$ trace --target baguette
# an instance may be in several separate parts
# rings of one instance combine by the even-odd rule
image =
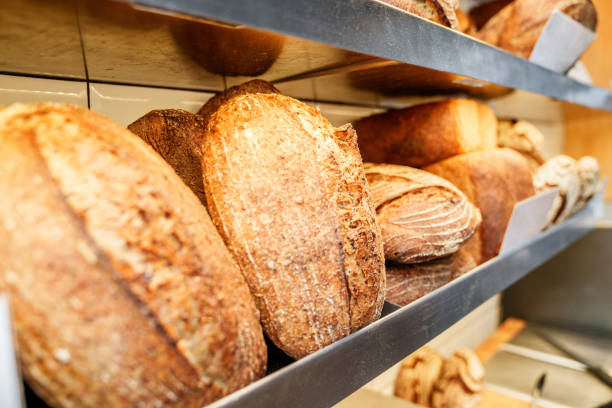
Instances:
[[[201,204],[164,161],[140,139],[107,118],[81,108],[52,104],[15,105],[0,109],[0,249],[0,292],[7,293],[12,303],[19,361],[28,384],[51,405],[59,407],[144,406],[199,407],[238,389],[265,373],[266,349],[256,309],[245,282]]]
[[[380,316],[384,299],[384,262],[381,237],[370,202],[368,187],[356,142],[356,134],[349,125],[336,130],[314,109],[294,99],[276,94],[257,93],[231,98],[210,117],[203,145],[203,175],[206,198],[211,216],[242,270],[261,313],[263,327],[269,338],[281,349],[294,358],[301,358],[341,338],[375,320]]]
[[[386,260],[402,263],[422,262],[446,256],[455,252],[474,234],[481,222],[480,211],[472,205],[463,193],[446,180],[421,170],[399,165],[385,165],[366,163],[365,169],[383,239]]]

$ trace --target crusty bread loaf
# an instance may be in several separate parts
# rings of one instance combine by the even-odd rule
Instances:
[[[200,203],[169,166],[139,138],[101,115],[80,108],[56,104],[16,105],[0,109],[0,292],[8,293],[13,309],[19,360],[28,383],[50,404],[57,407],[146,406],[199,407],[241,387],[265,374],[266,350],[257,311],[244,280]]]
[[[533,179],[527,162],[520,154],[510,149],[504,148],[485,151],[468,153],[450,158],[426,167],[426,170],[447,179],[462,191],[474,205],[479,208],[482,216],[482,222],[478,231],[467,243],[465,247],[471,254],[477,263],[483,262],[495,256],[499,252],[505,231],[515,204],[520,201],[534,195]]]
[[[431,404],[432,408],[445,408],[452,407],[473,408],[477,406],[481,398],[485,373],[484,368],[478,357],[472,350],[466,349],[458,349],[450,358],[444,362],[440,377],[436,382],[431,398]]]
[[[444,361],[441,355],[434,350],[424,346],[404,359],[401,364],[395,381],[394,390],[394,395],[400,398],[416,403],[428,406],[430,402],[430,398],[436,382],[442,373]]]
[[[497,121],[493,112],[488,106],[478,104],[476,101],[468,99],[452,99],[425,104],[375,115],[359,120],[356,124],[356,129],[359,136],[359,146],[365,161],[406,165],[414,167],[422,167],[458,154],[479,150],[492,149],[497,145]]]
[[[537,192],[541,192],[553,188],[559,188],[557,195],[547,216],[545,225],[549,226],[563,221],[569,217],[580,198],[581,194],[581,182],[576,161],[571,157],[564,155],[558,155],[547,161],[534,173],[534,185]]]
[[[183,110],[168,109],[151,111],[128,126],[129,130],[140,137],[162,156],[181,178],[186,185],[193,191],[203,204],[205,204],[205,196],[203,188],[201,165],[201,148],[204,131],[205,119],[202,117]]]
[[[209,72],[220,75],[235,76],[258,76],[264,74],[274,63],[282,52],[285,37],[281,35],[243,26],[231,26],[212,21],[192,20],[180,18],[171,19],[170,29],[176,41],[187,53],[191,58]]]
[[[596,194],[599,181],[599,177],[600,169],[599,164],[595,158],[590,156],[585,156],[577,161],[577,168],[581,186],[580,196],[571,213],[576,213],[585,207],[587,202]]]
[[[472,19],[475,25],[478,30],[481,28],[495,15],[510,3],[513,1],[511,0],[492,0],[474,7],[469,10],[469,15]]]
[[[265,332],[277,346],[291,356],[300,358],[343,337],[378,318],[384,301],[384,263],[381,237],[370,202],[368,187],[356,142],[356,134],[349,125],[336,130],[314,109],[294,99],[280,95],[258,93],[231,98],[211,116],[204,139],[203,152],[203,176],[208,208],[217,227],[240,266],[260,310]]]
[[[597,25],[597,13],[591,0],[515,0],[500,11],[487,22],[477,34],[478,38],[523,58],[528,58],[548,20],[554,11],[558,10],[594,31]]]
[[[472,205],[463,193],[445,179],[424,171],[405,166],[366,163],[365,169],[383,239],[386,260],[402,263],[422,262],[445,256],[455,252],[471,237],[480,225],[481,217],[479,210]]]
[[[267,81],[256,79],[229,88],[224,91],[217,94],[206,102],[199,110],[197,114],[203,117],[206,123],[211,115],[223,104],[234,97],[251,93],[275,93],[280,94],[280,91]]]
[[[427,262],[414,264],[398,264],[388,263],[386,269],[386,300],[397,305],[404,306],[429,293],[435,290],[456,278],[468,272],[477,266],[473,258],[466,249],[461,249],[455,253],[446,257]]]
[[[408,12],[454,29],[458,29],[458,24],[455,11],[458,5],[458,0],[381,0],[384,2],[392,5]]]
[[[535,172],[545,161],[541,149],[544,137],[537,127],[527,121],[514,119],[500,119],[498,122],[498,146],[510,148],[515,150],[523,155],[527,160],[532,171]]]

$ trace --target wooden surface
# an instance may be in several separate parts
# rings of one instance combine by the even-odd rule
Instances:
[[[612,113],[564,103],[564,107],[566,131],[566,138],[565,153],[575,158],[587,155],[597,158],[602,169],[602,174],[612,178]],[[612,0],[593,0],[598,12],[599,22],[597,29],[598,38],[583,56],[581,60],[586,66],[595,84],[608,89],[612,88]],[[612,186],[609,185],[606,194],[606,201],[612,200]]]

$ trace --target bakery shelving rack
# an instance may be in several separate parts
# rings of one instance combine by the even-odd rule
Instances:
[[[512,55],[467,36],[374,0],[125,0],[138,8],[159,13],[211,20],[232,26],[247,26],[281,34],[287,40],[283,52],[273,66],[259,77],[276,83],[288,95],[311,101],[347,103],[380,108],[386,91],[395,87],[414,88],[415,83],[427,78],[425,89],[419,89],[420,93],[461,92],[483,97],[496,96],[507,88],[518,89],[597,109],[612,111],[612,94],[608,90],[585,84]],[[269,373],[264,378],[212,404],[213,408],[246,407],[324,407],[333,405],[449,327],[492,296],[499,293],[594,229],[602,211],[603,196],[600,192],[582,211],[563,223],[498,256],[456,280],[403,308],[386,303],[381,320],[295,363],[275,349],[270,352]],[[5,36],[14,42],[0,60],[0,73],[70,80],[90,84],[126,84],[199,91],[217,91],[242,80],[196,71],[190,66],[173,65],[176,54],[154,55],[159,50],[153,40],[165,41],[167,33],[158,36],[147,28],[130,27],[130,23],[106,25],[75,5],[74,17],[68,2],[51,1],[63,13],[25,12],[27,24],[3,25],[17,28],[62,24],[58,42],[52,44],[53,38],[26,37],[27,45],[15,40],[18,36]],[[19,52],[34,43],[39,40],[41,49],[55,49],[62,59],[49,55],[14,60],[6,56],[13,50]],[[320,81],[318,92],[312,92],[311,81]],[[125,49],[116,49],[117,42],[130,43]],[[25,0],[9,1],[5,7]],[[373,94],[379,98],[359,98]]]

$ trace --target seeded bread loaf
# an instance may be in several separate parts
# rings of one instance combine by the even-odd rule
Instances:
[[[497,146],[497,120],[492,110],[487,106],[470,99],[452,99],[425,104],[375,115],[356,121],[356,130],[359,136],[359,146],[365,161],[406,165],[414,167],[422,167],[455,155],[473,151],[491,149]]]
[[[78,107],[51,104],[17,105],[0,108],[0,292],[8,294],[13,307],[18,353],[23,373],[33,389],[51,405],[59,407],[143,406],[199,407],[248,384],[265,374],[266,349],[255,305],[244,280],[201,204],[170,168],[155,152],[130,132],[102,116]]]
[[[425,170],[447,179],[462,191],[475,206],[479,208],[482,216],[482,222],[478,231],[467,243],[465,247],[474,258],[477,263],[481,263],[497,255],[501,246],[504,234],[515,204],[533,195],[534,191],[533,180],[529,166],[525,158],[515,151],[507,148],[486,151],[467,153],[447,159],[426,167]]]
[[[385,2],[408,12],[454,29],[459,29],[455,10],[458,5],[458,0],[382,0]]]
[[[381,236],[371,204],[366,180],[353,129],[349,126],[335,129],[314,109],[294,99],[276,94],[255,93],[235,97],[220,106],[210,118],[202,149],[204,184],[209,211],[222,236],[239,264],[259,308],[265,332],[278,347],[294,358],[300,358],[321,348],[376,320],[380,315],[384,298],[384,263]]]
[[[553,12],[557,9],[582,24],[590,30],[595,31],[597,24],[597,13],[591,0],[515,0],[500,11],[487,22],[477,35],[481,40],[490,43],[518,56],[528,59],[541,33]]]
[[[405,264],[427,261],[454,253],[471,237],[480,225],[481,217],[479,210],[472,205],[463,193],[445,179],[424,171],[405,166],[366,163],[365,169],[383,239],[386,260]]]

